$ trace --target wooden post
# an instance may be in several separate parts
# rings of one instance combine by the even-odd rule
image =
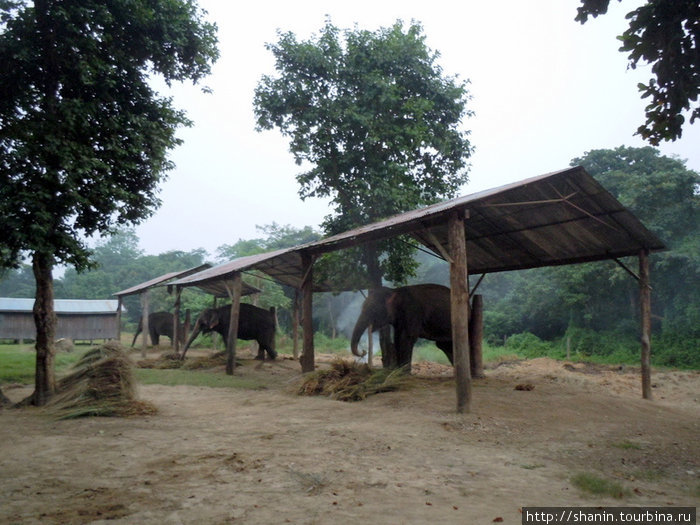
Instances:
[[[305,252],[301,252],[302,264],[302,269],[304,276],[301,289],[302,293],[302,309],[303,331],[303,352],[300,358],[302,373],[310,372],[314,371],[315,367],[312,311],[313,301],[313,256]]]
[[[473,295],[472,302],[469,326],[470,360],[471,374],[472,378],[484,378],[483,363],[483,296],[479,294]]]
[[[466,242],[464,228],[464,213],[455,210],[449,217],[448,226],[448,235],[451,260],[450,265],[451,311],[453,350],[457,400],[457,413],[463,413],[469,412],[471,399],[471,386],[469,348],[469,298]]]
[[[121,342],[121,323],[122,301],[122,296],[118,296],[117,318],[117,340],[120,344]]]
[[[183,337],[183,341],[187,341],[189,337],[191,326],[191,311],[189,308],[185,310],[185,319],[183,327],[184,332]]]
[[[299,289],[295,289],[294,299],[292,313],[292,328],[293,350],[293,356],[296,361],[299,357],[298,337],[299,327]]]
[[[235,367],[236,348],[237,342],[240,305],[240,301],[242,293],[242,281],[240,272],[235,272],[231,281],[226,283],[226,288],[231,300],[231,307],[226,350],[227,354],[226,375],[233,375]]]
[[[147,353],[147,348],[149,333],[149,325],[148,321],[149,309],[149,290],[147,289],[141,294],[142,318],[142,357],[146,359]]]
[[[181,336],[179,328],[179,323],[181,300],[182,287],[176,285],[173,320],[173,339],[172,344],[174,353],[179,355],[180,345],[180,338]]]
[[[651,347],[651,295],[648,250],[644,249],[639,253],[639,273],[640,293],[641,327],[641,364],[642,386],[642,395],[644,399],[652,399],[651,382],[651,367],[650,363]]]

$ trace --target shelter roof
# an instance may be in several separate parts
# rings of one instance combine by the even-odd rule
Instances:
[[[294,247],[238,258],[169,283],[174,286],[196,286],[210,293],[221,292],[220,296],[227,296],[223,282],[232,277],[235,273],[258,269],[278,282],[297,288],[301,286],[303,267],[300,247]],[[326,283],[314,283],[314,291],[332,291],[333,287]]]
[[[255,268],[286,284],[299,287],[302,279],[301,253],[305,252],[318,255],[364,243],[409,234],[440,257],[449,250],[447,227],[448,218],[456,211],[464,213],[467,218],[464,222],[469,273],[475,274],[595,261],[639,254],[640,250],[660,251],[666,246],[582,167],[573,167],[443,202],[394,216],[384,220],[301,246],[235,260],[173,282],[187,286],[229,278],[233,273]],[[315,289],[333,289],[332,285],[321,286],[315,283]]]
[[[118,300],[89,300],[67,299],[56,299],[54,302],[54,309],[57,314],[112,314],[116,313],[118,306]],[[31,298],[0,298],[0,312],[28,313],[32,312],[35,299]]]

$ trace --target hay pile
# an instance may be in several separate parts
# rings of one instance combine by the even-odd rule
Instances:
[[[341,401],[360,401],[373,394],[396,390],[406,385],[410,378],[403,369],[372,369],[366,364],[361,364],[338,359],[333,362],[329,369],[316,371],[306,375],[297,391],[297,395],[325,395]]]
[[[227,362],[227,357],[225,352],[220,352],[211,355],[191,358],[183,361],[178,354],[171,353],[162,355],[157,358],[140,360],[136,363],[139,368],[160,369],[182,369],[186,370],[207,369],[215,368],[225,366]],[[237,360],[236,365],[241,365]]]
[[[125,349],[117,343],[109,342],[87,352],[74,366],[73,371],[58,382],[56,394],[47,406],[47,411],[63,419],[91,416],[121,416],[153,414],[157,409],[148,402],[137,401],[135,393],[135,381],[133,373],[133,364],[129,358]]]

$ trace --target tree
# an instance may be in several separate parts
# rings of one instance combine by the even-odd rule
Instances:
[[[374,32],[356,29],[341,31],[328,20],[320,33],[309,40],[299,41],[292,32],[280,33],[278,43],[266,45],[276,59],[277,76],[264,76],[256,87],[254,106],[259,130],[278,129],[290,139],[290,150],[298,164],[309,163],[309,169],[297,176],[301,198],[322,197],[331,199],[333,213],[325,218],[323,225],[326,234],[337,233],[453,196],[466,181],[467,159],[472,151],[466,133],[459,128],[462,118],[472,114],[465,109],[468,95],[465,83],[444,75],[436,61],[439,55],[427,48],[420,24],[413,23],[405,30],[401,22]],[[413,250],[404,243],[393,241],[369,247],[348,268],[365,267],[375,287],[381,285],[383,273],[392,281],[402,281],[414,270],[409,255]]]
[[[3,248],[0,252],[0,267],[15,267],[26,253],[30,255],[36,282],[34,316],[37,329],[36,388],[31,402],[43,405],[55,389],[53,338],[55,331],[52,269],[57,262],[69,264],[80,270],[90,267],[90,251],[84,240],[95,234],[105,234],[120,225],[136,224],[148,217],[158,205],[157,188],[172,165],[166,153],[181,142],[174,134],[179,126],[191,124],[183,112],[175,109],[170,99],[159,96],[149,85],[150,74],[160,75],[167,84],[188,79],[196,83],[210,72],[210,65],[217,57],[215,26],[203,20],[204,14],[192,0],[109,1],[1,0],[0,9],[0,221],[3,225]]]
[[[692,0],[650,0],[626,16],[630,21],[629,27],[619,38],[623,44],[619,51],[629,52],[629,67],[635,68],[640,60],[652,65],[653,76],[646,85],[641,82],[638,86],[643,98],[652,98],[646,108],[646,123],[638,128],[637,133],[654,146],[662,141],[672,141],[681,137],[685,118],[682,113],[689,110],[691,125],[700,115],[700,105],[697,101],[700,94],[700,3]],[[584,25],[589,16],[596,17],[607,12],[610,0],[582,0],[575,19]]]

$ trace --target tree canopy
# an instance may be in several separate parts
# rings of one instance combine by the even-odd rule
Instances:
[[[466,107],[468,96],[466,82],[445,75],[437,62],[438,54],[427,47],[421,25],[413,23],[405,29],[401,22],[374,32],[356,29],[341,31],[328,20],[319,33],[310,39],[301,41],[291,32],[279,33],[279,42],[266,46],[275,56],[277,75],[265,75],[256,88],[254,105],[259,130],[277,128],[290,139],[290,150],[297,163],[308,168],[297,176],[301,198],[322,197],[331,198],[332,213],[326,217],[322,226],[327,234],[337,233],[455,195],[467,179],[467,161],[472,149],[466,132],[460,128],[462,119],[472,114]],[[403,279],[412,266],[405,262],[406,244],[390,242],[372,250],[362,261],[377,282],[389,270],[394,281]]]
[[[210,72],[210,65],[218,56],[215,25],[207,22],[194,0],[102,1],[4,0],[0,1],[0,221],[3,231],[0,267],[16,266],[29,252],[36,281],[35,321],[37,326],[37,378],[34,402],[42,405],[54,390],[53,345],[54,326],[52,268],[56,262],[67,263],[84,270],[90,263],[90,252],[84,239],[95,234],[103,234],[120,225],[136,224],[149,216],[158,205],[157,188],[172,165],[166,154],[180,142],[175,133],[179,126],[191,124],[183,112],[173,107],[171,100],[156,93],[149,83],[153,74],[168,82],[190,80],[196,83]]]
[[[653,145],[658,145],[662,140],[671,141],[680,138],[685,120],[683,113],[689,110],[691,124],[700,116],[700,104],[697,99],[700,93],[700,5],[697,1],[665,0],[650,0],[628,14],[629,27],[619,38],[622,43],[619,51],[628,52],[629,68],[636,68],[640,60],[650,65],[654,76],[645,84],[641,82],[638,86],[642,98],[651,98],[646,108],[646,121],[636,132]],[[575,20],[583,24],[591,16],[596,17],[607,12],[611,0],[582,0]]]

